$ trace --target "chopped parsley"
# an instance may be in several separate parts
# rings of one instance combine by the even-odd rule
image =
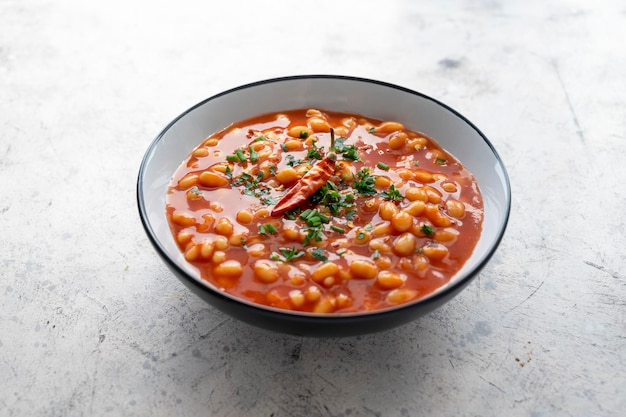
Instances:
[[[335,151],[343,156],[343,159],[353,161],[359,161],[360,159],[357,149],[355,145],[345,145],[346,137],[341,137],[336,140],[335,145]]]
[[[319,242],[323,240],[322,235],[323,237],[323,225],[318,225],[320,226],[308,226],[307,229],[307,236],[306,234],[304,241],[303,239],[303,244],[304,246],[308,245],[311,241]]]
[[[368,133],[375,133],[376,131],[375,127],[371,127],[368,131],[370,132]]]
[[[263,171],[260,171],[256,177],[250,174],[244,172],[232,182],[232,185],[238,187],[243,186],[242,194],[259,198],[268,194],[269,194],[269,190],[267,186],[260,183],[264,175]],[[270,196],[266,200],[273,200]],[[232,179],[232,173],[231,176]]]
[[[297,207],[293,209],[284,213],[284,217],[289,220],[296,220],[297,217],[301,211],[301,207]]]
[[[389,190],[385,192],[381,192],[380,195],[384,198],[393,201],[402,201],[404,198],[401,193],[397,190],[393,184],[392,184],[389,189]]]
[[[423,224],[421,228],[421,231],[426,235],[432,235],[434,234],[434,230],[433,227],[427,224]]]
[[[345,147],[341,153],[342,156],[343,154],[343,159],[347,159],[349,161],[360,161],[361,159],[359,156],[359,152],[354,145],[350,145]]]
[[[436,158],[435,163],[439,165],[445,165],[447,162],[447,160],[443,158]]]
[[[374,187],[376,178],[370,175],[369,168],[365,167],[358,171],[356,177],[354,177],[353,186],[360,194],[366,196],[370,196],[378,193]]]
[[[322,154],[319,152],[324,148],[318,148],[316,145],[317,141],[313,140],[312,143],[312,148],[308,149],[307,154],[307,158],[309,159],[313,159],[322,160],[323,158]]]
[[[355,161],[359,161],[360,159],[357,148],[353,145],[348,145],[350,146],[345,147],[343,151],[341,152],[345,160]]]
[[[338,216],[342,209],[350,209],[353,207],[354,197],[353,195],[340,192],[339,189],[335,183],[331,181],[327,181],[325,185],[319,189],[316,193],[312,195],[309,199],[313,204],[322,204],[328,208],[332,215]]]
[[[274,252],[270,255],[270,259],[276,261],[291,262],[295,259],[304,256],[306,252],[299,251],[294,247],[290,248],[279,248],[280,254]]]
[[[299,138],[304,139],[308,138],[309,135],[307,131],[303,130],[299,132]]]
[[[325,251],[322,249],[315,249],[311,251],[311,256],[314,258],[323,262],[327,262],[329,257],[325,256]]]
[[[265,205],[275,205],[279,202],[273,197],[271,196],[267,196],[269,197],[261,198],[261,202]]]
[[[286,157],[287,161],[287,165],[291,166],[292,167],[300,165],[304,161],[295,159],[293,155],[289,154],[288,153]]]
[[[377,165],[377,167],[385,171],[388,171],[390,169],[389,165],[385,164],[381,162],[378,162]]]

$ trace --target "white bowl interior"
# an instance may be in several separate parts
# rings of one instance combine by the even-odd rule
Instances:
[[[188,154],[210,134],[230,124],[259,114],[301,108],[313,108],[352,113],[385,120],[397,120],[409,128],[430,136],[456,157],[476,178],[484,199],[484,218],[482,234],[472,255],[461,270],[444,286],[428,297],[431,297],[458,282],[487,260],[499,241],[506,225],[510,204],[510,191],[507,174],[496,152],[481,132],[459,114],[436,100],[403,88],[368,80],[340,77],[314,76],[277,79],[248,85],[222,93],[191,108],[176,119],[156,138],[144,159],[139,179],[140,195],[143,199],[146,223],[167,255],[189,274],[200,280],[196,270],[185,261],[172,237],[165,214],[165,195],[171,176]]]

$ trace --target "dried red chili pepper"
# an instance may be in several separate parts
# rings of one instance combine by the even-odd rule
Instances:
[[[335,143],[334,130],[330,129],[331,141],[330,152],[320,161],[313,166],[280,200],[275,206],[271,212],[271,216],[279,216],[288,211],[293,209],[305,201],[326,184],[335,171],[337,157],[335,151]]]

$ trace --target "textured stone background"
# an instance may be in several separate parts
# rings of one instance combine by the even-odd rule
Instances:
[[[198,415],[239,416],[618,416],[626,407],[626,186],[626,4],[621,1],[505,1],[489,0],[317,2],[262,1],[158,1],[0,0],[0,416],[183,416]],[[206,305],[175,280],[154,253],[140,225],[135,204],[135,181],[142,155],[153,138],[174,117],[203,98],[241,84],[277,75],[332,73],[374,78],[412,88],[442,100],[468,117],[489,137],[508,166],[514,199],[508,231],[495,257],[468,289],[443,308],[409,325],[380,334],[340,339],[311,339],[271,333],[237,322]]]

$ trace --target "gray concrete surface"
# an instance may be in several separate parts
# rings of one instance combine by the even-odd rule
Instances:
[[[626,4],[621,1],[374,1],[260,2],[235,0],[219,2],[0,0],[0,415],[5,416],[421,416],[619,416],[626,408],[626,46]],[[510,172],[514,201],[509,229],[494,259],[467,290],[443,308],[411,324],[384,333],[343,339],[310,339],[271,333],[237,322],[206,305],[175,280],[154,253],[140,225],[135,204],[135,180],[142,155],[154,136],[173,118],[193,104],[225,89],[268,77],[311,73],[331,73],[368,77],[395,83],[439,98],[470,118],[494,143]]]

